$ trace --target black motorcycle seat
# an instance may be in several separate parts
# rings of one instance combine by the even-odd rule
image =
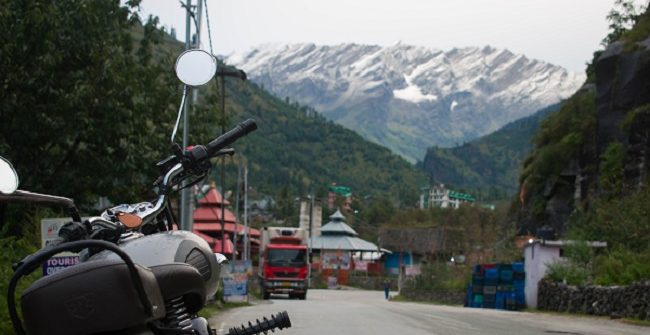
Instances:
[[[126,264],[119,260],[102,260],[78,264],[38,280],[22,293],[21,304],[27,332],[31,335],[77,335],[112,331],[134,327],[165,316],[165,308],[162,294],[152,270],[135,264],[147,296],[153,307],[152,316],[146,314],[132,281]]]
[[[150,267],[157,281],[165,301],[168,301],[179,297],[183,297],[188,312],[193,314],[198,312],[204,306],[206,299],[206,286],[203,278],[196,268],[186,263],[172,263],[170,264],[159,265]]]

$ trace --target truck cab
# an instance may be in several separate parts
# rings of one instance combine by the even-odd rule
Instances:
[[[262,248],[260,256],[260,284],[263,298],[268,299],[271,294],[288,294],[290,298],[306,299],[308,288],[310,266],[309,265],[308,249],[306,243],[305,232],[299,228],[267,227],[262,232]]]

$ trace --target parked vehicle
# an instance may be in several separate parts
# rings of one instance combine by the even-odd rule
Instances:
[[[257,128],[254,120],[247,120],[205,145],[196,145],[184,150],[174,144],[174,154],[157,164],[162,174],[156,182],[157,197],[154,201],[116,206],[105,211],[99,216],[82,221],[72,199],[17,190],[18,178],[14,168],[5,160],[0,158],[0,201],[24,201],[62,205],[68,208],[72,221],[61,227],[58,240],[26,258],[17,264],[7,292],[8,309],[16,334],[44,335],[121,334],[137,335],[160,334],[184,334],[211,335],[216,333],[198,313],[204,307],[206,300],[214,295],[218,287],[221,266],[226,262],[225,256],[213,253],[206,241],[191,232],[174,230],[175,221],[170,204],[170,194],[203,179],[211,168],[210,158],[235,152],[228,145]],[[216,71],[216,62],[210,54],[199,50],[191,50],[181,55],[176,64],[177,75],[188,86],[202,85],[210,80]],[[16,312],[15,292],[18,281],[41,266],[44,261],[63,251],[81,251],[81,263],[37,280],[22,293],[21,302],[23,323]],[[230,330],[230,335],[253,334],[291,326],[287,313],[281,312],[268,319]]]
[[[288,294],[290,298],[296,297],[300,299],[306,299],[309,283],[310,268],[308,256],[307,240],[306,231],[299,228],[273,227],[267,227],[262,230],[262,239],[261,243],[259,267],[260,271],[259,276],[262,295],[264,299],[269,299],[271,294]]]

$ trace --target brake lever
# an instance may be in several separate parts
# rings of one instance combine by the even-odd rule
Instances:
[[[219,150],[216,154],[211,157],[225,156],[223,155],[233,156],[235,153],[235,149],[233,148],[227,148],[225,149]]]

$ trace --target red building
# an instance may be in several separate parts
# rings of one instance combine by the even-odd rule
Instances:
[[[244,242],[245,227],[237,222],[235,215],[228,208],[230,202],[226,200],[225,201],[214,185],[211,185],[205,196],[198,201],[198,207],[193,214],[193,232],[207,241],[215,253],[222,253],[230,259],[233,258],[233,252],[236,248],[238,254],[242,253],[244,249],[243,240]],[[251,249],[251,255],[259,249],[260,231],[253,228],[249,228],[249,237]],[[224,215],[224,235],[222,238],[222,211]],[[235,233],[237,236],[236,243],[237,247],[233,244]]]

